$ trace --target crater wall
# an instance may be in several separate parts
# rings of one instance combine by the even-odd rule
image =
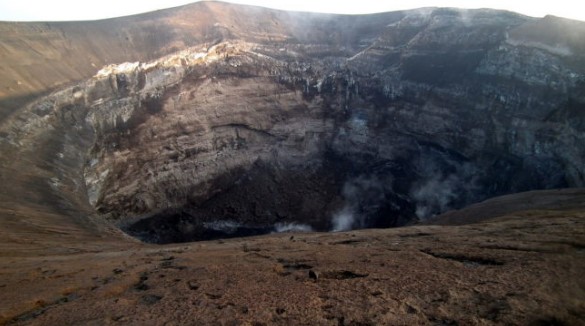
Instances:
[[[535,189],[584,186],[584,136],[585,71],[580,38],[544,38],[537,44],[525,25],[549,24],[552,19],[560,33],[564,25],[583,29],[583,24],[550,17],[538,20],[504,12],[485,10],[428,9],[368,16],[298,15],[254,8],[215,17],[221,20],[205,27],[215,30],[213,42],[195,40],[158,59],[105,66],[90,78],[41,97],[3,120],[1,127],[2,179],[15,185],[15,190],[1,194],[8,203],[37,202],[53,211],[94,216],[98,220],[107,220],[145,241],[164,242],[187,241],[231,234],[268,232],[288,227],[324,231],[405,225],[494,196]],[[255,28],[244,34],[239,21],[257,13],[273,22],[261,35]],[[10,157],[25,158],[34,168],[23,172]],[[302,33],[302,26],[313,26],[315,31]]]

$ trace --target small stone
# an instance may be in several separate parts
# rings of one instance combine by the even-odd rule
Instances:
[[[149,305],[156,303],[162,299],[162,296],[154,295],[145,295],[141,297],[141,303]]]
[[[150,289],[150,287],[146,284],[141,282],[137,284],[134,287],[135,290],[140,291],[145,291]]]
[[[408,304],[406,306],[407,313],[411,314],[415,314],[418,313],[418,310],[415,308]]]
[[[313,270],[309,270],[309,278],[314,279],[316,282],[319,278],[319,272]]]
[[[191,280],[187,282],[187,285],[190,290],[198,290],[200,288],[200,284],[197,282],[193,280]]]
[[[113,273],[116,274],[120,274],[124,271],[121,269],[117,268],[113,270]]]
[[[220,299],[222,296],[222,294],[218,293],[206,293],[205,295],[210,299],[215,300]]]

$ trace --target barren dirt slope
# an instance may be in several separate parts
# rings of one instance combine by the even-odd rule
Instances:
[[[15,256],[3,250],[0,266],[0,316],[2,323],[22,325],[56,325],[73,324],[98,325],[382,325],[581,325],[584,320],[585,219],[581,201],[565,206],[555,203],[557,210],[536,210],[513,213],[475,224],[459,226],[417,226],[393,229],[356,231],[344,233],[284,234],[230,240],[158,246],[124,242],[120,249],[102,249],[94,242],[85,242],[86,252],[28,256]],[[536,200],[538,193],[530,196]]]

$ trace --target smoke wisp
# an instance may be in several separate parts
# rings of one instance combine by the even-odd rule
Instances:
[[[368,216],[377,211],[384,200],[385,196],[384,182],[383,184],[376,175],[366,176],[362,175],[346,181],[342,190],[342,195],[344,199],[344,207],[333,215],[331,221],[331,232],[346,231],[357,228],[364,228],[368,226]]]
[[[332,217],[332,227],[331,232],[338,232],[351,230],[354,223],[355,217],[354,213],[349,205],[346,204],[343,208]]]
[[[477,193],[478,187],[477,182],[478,172],[468,164],[455,161],[444,155],[422,155],[416,164],[417,172],[419,176],[418,180],[413,183],[411,187],[410,196],[415,204],[415,214],[420,220],[424,220],[458,206],[471,200],[472,194]]]
[[[302,232],[314,232],[313,228],[309,225],[305,224],[293,223],[276,223],[274,226],[275,233],[281,233]]]

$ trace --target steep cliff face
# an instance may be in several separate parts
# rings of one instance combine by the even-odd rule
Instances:
[[[505,12],[486,10],[427,9],[367,16],[347,16],[296,14],[219,4],[231,9],[197,31],[207,28],[213,37],[182,45],[185,49],[154,60],[106,66],[91,78],[41,98],[4,120],[1,126],[2,180],[15,185],[13,191],[1,194],[9,202],[35,201],[74,215],[84,212],[115,221],[126,231],[146,241],[169,242],[258,233],[290,228],[325,230],[399,226],[496,195],[534,189],[583,186],[585,182],[585,55],[584,24],[551,17],[533,19]],[[24,173],[17,166],[27,159],[36,167]],[[550,31],[541,38],[533,33],[538,29]],[[262,24],[250,26],[260,12]]]

